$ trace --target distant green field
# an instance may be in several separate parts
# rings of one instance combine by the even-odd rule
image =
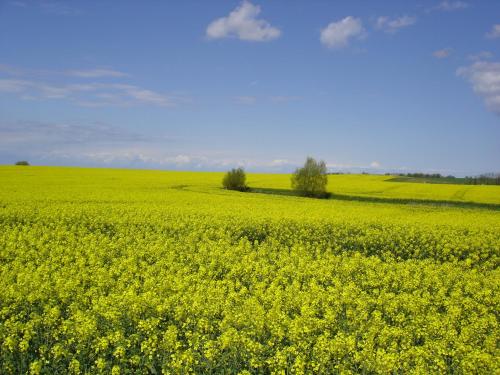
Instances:
[[[367,175],[353,175],[329,175],[328,190],[334,194],[346,197],[369,197],[385,199],[396,199],[412,201],[419,200],[424,200],[450,202],[466,202],[479,203],[500,204],[500,186],[467,185],[457,184],[431,184],[408,182],[392,182],[393,176]],[[290,189],[290,175],[251,174],[249,180],[249,186],[260,188]]]
[[[341,194],[380,197],[389,198],[412,199],[435,200],[463,202],[493,203],[500,204],[500,186],[465,185],[455,184],[432,184],[404,182],[391,182],[391,176],[357,175],[340,175],[334,176],[329,180],[331,191]]]
[[[393,177],[386,181],[395,182],[406,182],[419,183],[442,184],[465,184],[467,179],[457,177],[453,178],[443,177],[438,178],[430,177],[414,177],[399,176]]]
[[[499,373],[500,249],[500,186],[447,185],[388,182],[391,176],[345,175],[328,176],[332,199],[312,199],[295,196],[290,191],[290,175],[248,174],[248,184],[255,190],[245,193],[220,189],[223,173],[71,168],[0,166],[0,374],[35,373],[242,373],[328,374],[337,373]]]

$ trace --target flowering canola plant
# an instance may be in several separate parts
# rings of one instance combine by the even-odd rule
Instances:
[[[103,373],[107,374],[270,373],[276,374],[389,373],[499,373],[500,213],[490,190],[473,189],[478,201],[492,206],[467,207],[447,205],[343,200],[320,200],[268,193],[226,191],[220,188],[222,173],[207,173],[35,167],[0,167],[0,374]],[[286,189],[286,175],[249,175],[249,185],[262,188]],[[344,195],[349,189],[369,196],[372,176],[356,176],[339,184]],[[412,198],[411,190],[397,193]],[[335,193],[334,178],[328,187]],[[426,201],[433,198],[430,191],[426,191]],[[368,189],[361,193],[364,182]]]

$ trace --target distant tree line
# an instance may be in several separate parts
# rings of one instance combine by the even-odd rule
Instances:
[[[490,173],[488,174],[484,174],[477,176],[473,177],[467,176],[465,177],[464,182],[465,184],[478,185],[500,185],[500,173],[494,174],[495,173]]]
[[[485,174],[482,174],[478,176],[467,176],[463,178],[457,179],[463,184],[476,185],[500,185],[500,173],[489,173]],[[400,173],[396,176],[404,177],[421,178],[446,179],[456,179],[456,177],[452,175],[444,176],[438,173],[434,174],[416,173]],[[391,175],[390,173],[386,173],[386,175]]]
[[[403,173],[399,173],[398,176],[406,177],[421,178],[450,178],[452,179],[456,177],[452,175],[444,176],[438,173],[433,174],[417,173],[409,173],[405,174]]]

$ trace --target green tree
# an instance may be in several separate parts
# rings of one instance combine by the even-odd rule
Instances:
[[[304,196],[325,198],[329,195],[326,191],[326,187],[328,180],[326,164],[322,160],[318,162],[313,157],[308,157],[303,167],[301,168],[297,168],[291,178],[292,188],[301,195]]]
[[[22,161],[17,161],[15,164],[15,165],[20,166],[28,166],[30,165],[28,161],[24,161],[24,160]]]
[[[244,169],[240,167],[241,168],[234,168],[226,173],[223,179],[222,183],[223,187],[229,190],[245,191],[249,189],[246,185],[246,175]]]

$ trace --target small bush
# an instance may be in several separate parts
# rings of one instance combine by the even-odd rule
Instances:
[[[330,195],[326,191],[326,187],[328,180],[326,164],[322,161],[317,162],[314,158],[308,157],[303,167],[296,170],[291,179],[293,189],[301,195],[304,196],[322,198],[326,198]]]
[[[15,165],[20,166],[28,166],[30,165],[28,161],[17,161],[15,164]]]
[[[246,175],[243,168],[232,169],[232,170],[227,172],[223,179],[223,187],[229,190],[245,191],[249,189],[246,185]]]

